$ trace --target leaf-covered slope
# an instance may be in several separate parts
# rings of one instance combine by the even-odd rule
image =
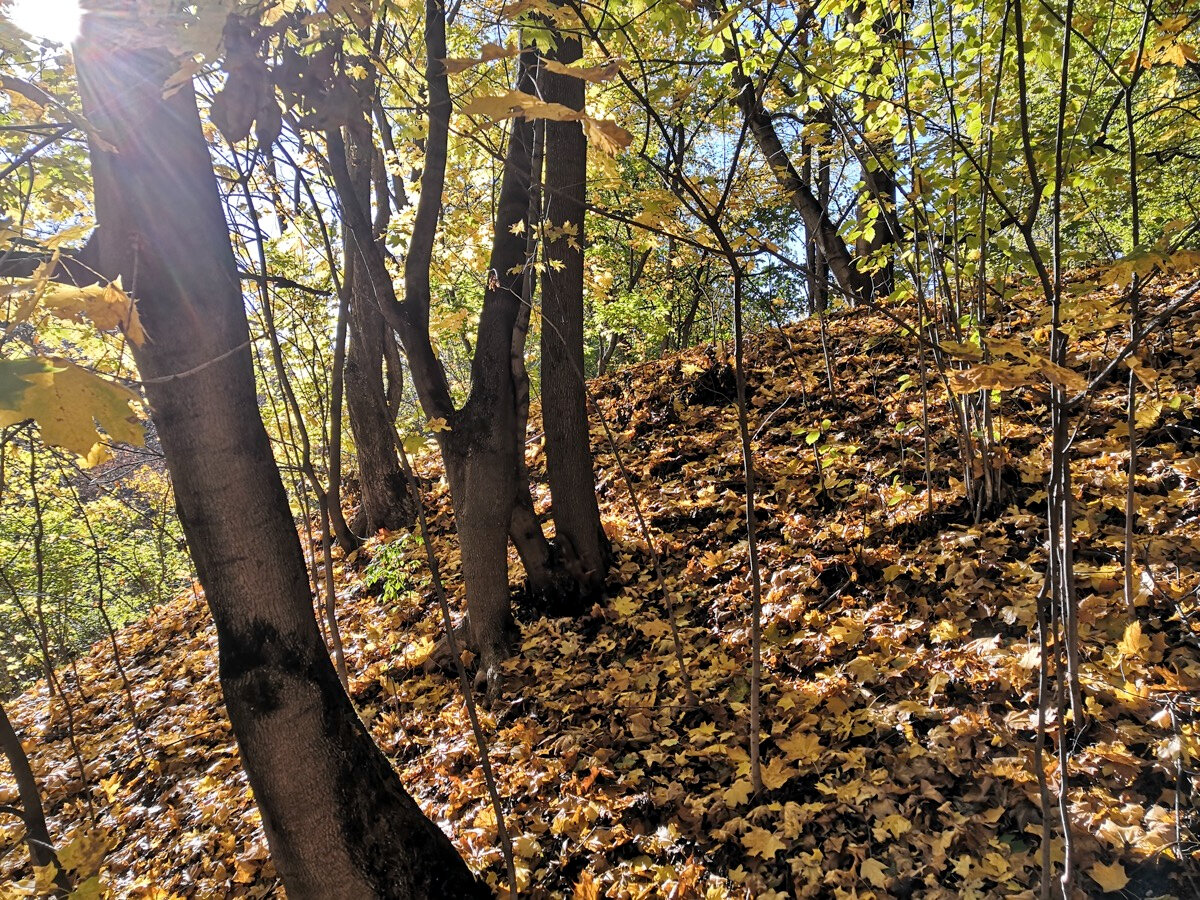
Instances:
[[[592,384],[660,547],[698,708],[687,706],[666,615],[624,482],[598,424],[599,496],[616,555],[612,599],[577,618],[526,620],[502,700],[485,714],[524,889],[534,896],[621,897],[987,897],[1030,896],[1037,884],[1041,817],[1033,765],[1036,683],[1035,600],[1043,578],[1045,415],[1031,391],[1006,397],[996,418],[1005,460],[1005,508],[977,524],[962,497],[957,441],[937,379],[930,383],[932,514],[925,494],[921,396],[914,343],[885,318],[857,312],[828,323],[836,393],[827,391],[817,322],[762,337],[749,352],[765,590],[765,794],[753,796],[748,779],[747,728],[749,602],[740,454],[724,348],[697,349]],[[1200,627],[1195,621],[1200,573],[1199,321],[1193,317],[1154,346],[1155,389],[1143,391],[1138,557],[1145,569],[1133,624],[1120,591],[1125,479],[1122,385],[1091,405],[1076,447],[1078,566],[1087,727],[1072,745],[1070,811],[1087,894],[1196,896],[1196,831],[1190,779],[1198,752],[1194,707],[1200,687]],[[85,876],[94,873],[119,897],[281,896],[220,702],[214,635],[199,596],[187,594],[118,636],[130,698],[105,644],[64,672],[72,714],[40,688],[10,703],[47,797],[52,831]],[[342,568],[340,614],[359,712],[428,813],[448,829],[468,860],[499,885],[504,871],[456,681],[418,667],[440,630],[418,546],[396,535]],[[18,824],[0,819],[0,877],[28,877]],[[451,574],[457,569],[445,490],[433,486],[438,551]],[[1100,340],[1084,345],[1077,369],[1106,350]],[[529,463],[536,476],[543,461],[533,440]],[[0,804],[14,802],[12,786],[0,781]]]

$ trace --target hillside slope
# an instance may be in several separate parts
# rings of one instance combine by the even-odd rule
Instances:
[[[1033,761],[1036,684],[1035,604],[1044,566],[1046,415],[1028,390],[1004,399],[997,422],[1006,460],[1004,509],[977,524],[962,497],[956,440],[940,385],[930,384],[932,515],[927,508],[916,345],[885,317],[855,312],[828,323],[837,393],[827,391],[816,321],[760,337],[749,348],[765,593],[765,795],[750,796],[747,749],[749,602],[740,452],[723,348],[700,348],[593,383],[660,549],[698,708],[687,705],[667,618],[625,484],[601,429],[595,425],[601,506],[616,555],[611,599],[578,617],[525,621],[502,699],[484,713],[521,873],[530,897],[1032,897],[1037,889],[1041,819]],[[1094,404],[1076,446],[1078,566],[1087,727],[1072,745],[1070,809],[1086,893],[1128,897],[1200,896],[1192,774],[1199,753],[1195,707],[1200,698],[1200,444],[1197,439],[1200,319],[1193,317],[1153,345],[1158,382],[1143,413],[1139,557],[1148,562],[1133,626],[1122,600],[1120,563],[1124,514],[1123,385]],[[109,646],[101,645],[64,672],[72,715],[40,687],[9,703],[46,795],[52,832],[84,875],[98,874],[112,897],[281,897],[221,702],[213,631],[199,595],[189,593],[118,635],[128,697]],[[497,887],[504,880],[495,829],[455,680],[419,667],[440,630],[419,545],[396,534],[341,565],[340,618],[359,712],[423,806]],[[19,824],[0,818],[0,880],[29,878]],[[438,551],[448,574],[457,571],[445,488],[430,481]],[[1080,371],[1105,348],[1098,342],[1076,360]],[[13,787],[0,776],[0,805],[15,802]],[[540,443],[530,441],[531,471],[540,474]]]

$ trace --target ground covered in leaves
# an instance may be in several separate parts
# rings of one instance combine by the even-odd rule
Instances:
[[[602,511],[615,553],[611,598],[576,618],[525,619],[503,696],[484,713],[525,895],[538,897],[1027,897],[1036,894],[1042,819],[1033,764],[1036,682],[1035,604],[1043,573],[1047,417],[1032,390],[1006,393],[996,419],[1004,456],[1002,508],[974,521],[941,384],[930,380],[932,514],[927,495],[916,344],[885,317],[856,312],[829,320],[835,392],[827,390],[816,321],[763,336],[749,350],[765,595],[764,794],[753,795],[748,777],[749,601],[743,486],[728,348],[701,348],[593,383],[660,550],[697,706],[687,704],[664,603],[622,478],[598,422],[594,430]],[[1198,757],[1200,529],[1200,321],[1194,316],[1156,341],[1142,360],[1152,387],[1142,389],[1137,620],[1123,604],[1121,568],[1125,493],[1124,385],[1116,384],[1088,408],[1075,448],[1076,528],[1086,728],[1070,728],[1070,815],[1081,861],[1080,890],[1092,897],[1200,896],[1192,774]],[[128,693],[105,643],[63,673],[70,704],[48,698],[44,685],[9,703],[39,776],[63,859],[102,893],[127,898],[282,897],[221,703],[213,630],[199,594],[184,595],[118,636]],[[456,680],[420,668],[441,630],[419,545],[405,535],[389,535],[343,561],[339,613],[359,712],[428,814],[445,827],[470,863],[501,889],[504,866]],[[437,551],[451,576],[457,568],[445,490],[428,464]],[[19,824],[0,818],[0,882],[29,878]],[[1084,344],[1072,367],[1083,374],[1112,351],[1101,336]],[[0,778],[0,804],[15,803],[15,788]],[[541,472],[540,443],[529,443],[531,471]]]

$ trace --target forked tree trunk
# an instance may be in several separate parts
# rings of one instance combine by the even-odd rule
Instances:
[[[517,423],[512,364],[512,339],[522,305],[532,173],[534,125],[522,117],[513,119],[498,202],[488,277],[471,369],[471,391],[465,406],[453,415],[450,430],[439,433],[460,539],[464,583],[467,590],[471,634],[490,692],[499,686],[499,664],[507,654],[511,613],[507,571],[508,536],[516,494]],[[517,85],[528,90],[532,59],[521,58]]]
[[[416,898],[487,896],[443,833],[423,815],[365,729],[340,685],[317,628],[300,543],[258,408],[244,306],[220,200],[192,91],[187,87],[164,99],[162,86],[175,67],[164,52],[134,49],[132,3],[113,3],[87,15],[76,55],[85,115],[106,143],[91,142],[101,272],[120,277],[137,298],[148,340],[134,351],[172,478],[178,511],[218,632],[221,683],[228,711],[276,865],[290,898]]]
[[[584,235],[587,142],[578,122],[547,121],[545,125],[544,222],[548,232],[543,252],[546,265],[542,277],[542,406],[548,480],[550,485],[558,555],[586,599],[595,597],[604,590],[610,549],[600,521],[590,443],[584,371]],[[545,71],[542,76],[542,98],[581,111],[584,105],[584,82],[578,78]],[[582,57],[580,37],[560,31],[553,57],[567,65]],[[560,230],[573,225],[575,234]]]
[[[347,226],[343,225],[343,250],[345,286],[350,298],[350,343],[346,363],[346,398],[359,468],[361,507],[351,527],[359,537],[368,537],[382,528],[393,530],[410,527],[415,520],[415,503],[410,494],[406,477],[400,467],[393,438],[394,418],[384,382],[385,342],[395,340],[380,311],[375,289],[354,235]],[[371,196],[371,171],[375,154],[366,117],[354,120],[346,130],[347,166],[361,206],[368,209]]]
[[[516,419],[511,358],[513,332],[521,306],[531,179],[532,125],[521,117],[513,121],[498,204],[492,250],[471,372],[471,390],[465,406],[455,409],[445,372],[433,349],[429,334],[430,283],[429,269],[443,192],[451,102],[445,68],[445,13],[435,0],[426,0],[426,34],[430,124],[421,188],[405,270],[405,303],[396,300],[383,254],[373,235],[368,214],[357,199],[350,180],[345,147],[337,134],[329,134],[329,161],[347,225],[355,237],[379,294],[382,313],[404,342],[421,407],[429,417],[445,419],[448,428],[437,433],[446,469],[460,542],[470,633],[490,692],[499,687],[499,665],[508,652],[511,613],[507,574],[507,538],[515,494]],[[529,60],[522,59],[518,84],[526,88]]]

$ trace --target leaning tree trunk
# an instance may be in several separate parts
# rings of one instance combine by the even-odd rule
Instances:
[[[586,598],[603,592],[609,559],[609,545],[600,521],[590,443],[584,368],[584,233],[587,143],[584,133],[578,122],[546,121],[545,126],[545,237],[542,283],[542,407],[548,481],[550,485],[558,555]],[[543,73],[542,97],[580,111],[584,105],[584,82],[578,78],[547,71]],[[580,37],[559,32],[554,58],[567,65],[582,57]]]
[[[55,887],[64,894],[69,893],[72,888],[71,882],[59,865],[49,832],[37,783],[24,748],[2,704],[0,704],[0,751],[7,759],[17,787],[20,806],[20,814],[26,829],[25,837],[33,867],[43,867],[53,864],[57,869],[54,879]]]
[[[84,112],[103,142],[93,139],[91,150],[102,273],[121,278],[134,295],[149,339],[134,351],[173,482],[179,516],[216,624],[222,691],[275,863],[290,898],[400,898],[486,895],[441,830],[425,818],[365,729],[338,681],[317,627],[298,535],[258,408],[244,306],[216,183],[191,89],[163,96],[164,81],[176,68],[165,52],[138,49],[129,31],[131,4],[115,2],[87,15],[76,55]]]
[[[369,271],[352,232],[343,224],[345,289],[349,292],[351,339],[345,367],[347,404],[359,468],[361,507],[351,527],[359,537],[369,536],[382,528],[392,530],[410,527],[415,520],[415,506],[395,450],[393,413],[384,382],[385,341],[395,341],[391,329],[383,319]],[[347,166],[362,208],[368,208],[371,195],[371,175],[374,153],[368,120],[354,118],[346,130]]]

